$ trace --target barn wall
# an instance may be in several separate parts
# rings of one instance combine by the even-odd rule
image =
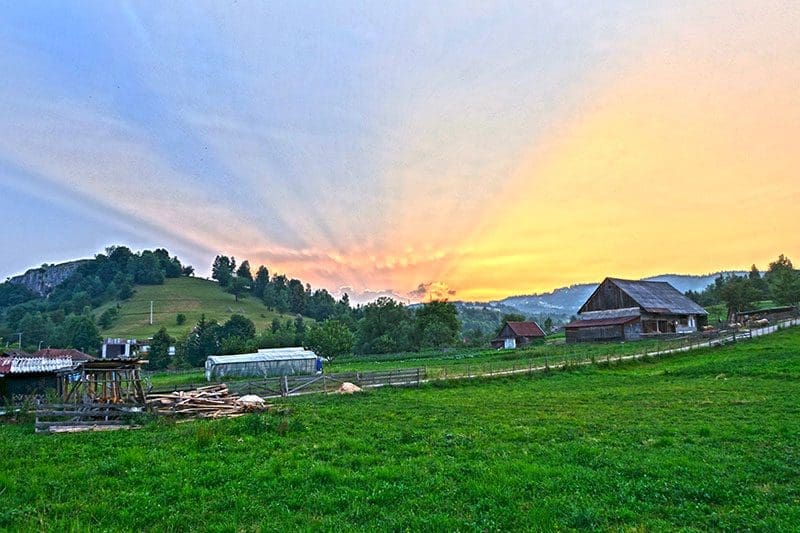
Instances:
[[[569,343],[607,341],[611,341],[624,340],[624,334],[622,325],[610,325],[608,326],[600,326],[580,328],[575,329],[571,328],[566,330],[566,341]]]
[[[624,334],[625,340],[640,340],[642,332],[641,322],[638,320],[629,323],[624,326]]]
[[[626,308],[639,307],[639,304],[631,298],[610,281],[605,280],[598,288],[595,292],[580,309],[579,312],[607,310],[612,309],[622,309]]]

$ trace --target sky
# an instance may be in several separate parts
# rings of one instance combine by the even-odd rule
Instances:
[[[767,265],[781,253],[800,261],[800,2],[616,2],[599,2],[104,2],[1,2],[0,35],[0,278],[43,263],[91,256],[116,243],[136,249],[165,247],[206,276],[216,254],[232,255],[362,302],[385,293],[409,302],[429,299],[486,300],[600,280],[606,276],[637,278],[664,273],[702,273]]]

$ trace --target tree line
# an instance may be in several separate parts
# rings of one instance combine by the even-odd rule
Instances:
[[[685,295],[702,306],[707,307],[723,304],[726,306],[728,320],[732,320],[736,316],[745,311],[752,310],[758,302],[768,300],[779,306],[797,305],[800,301],[800,271],[795,269],[790,259],[781,254],[776,261],[770,263],[763,275],[754,263],[747,275],[726,274],[718,276],[715,281],[702,291],[687,291]]]
[[[59,285],[46,297],[41,297],[23,286],[9,283],[0,283],[0,336],[6,343],[18,339],[21,333],[23,348],[30,349],[51,346],[74,348],[90,353],[98,351],[102,341],[97,325],[109,325],[116,317],[116,308],[111,308],[96,319],[92,310],[110,301],[125,301],[134,294],[134,285],[162,285],[165,279],[193,275],[194,267],[184,264],[165,249],[146,250],[135,253],[125,246],[114,246],[78,267],[72,275]]]

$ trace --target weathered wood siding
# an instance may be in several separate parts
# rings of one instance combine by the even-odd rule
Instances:
[[[498,338],[506,339],[509,338],[515,338],[516,336],[514,332],[513,332],[508,324],[506,324],[501,331],[498,336]]]
[[[579,342],[615,341],[624,339],[624,331],[622,325],[611,325],[607,326],[598,326],[566,330],[566,340],[568,343]]]
[[[611,309],[621,309],[635,307],[639,307],[639,304],[615,285],[606,279],[584,304],[579,312],[608,310]]]
[[[642,331],[641,326],[641,322],[637,320],[623,325],[618,324],[614,325],[588,327],[584,328],[567,329],[565,332],[566,336],[566,342],[570,343],[587,342],[621,341],[626,340],[640,340]]]

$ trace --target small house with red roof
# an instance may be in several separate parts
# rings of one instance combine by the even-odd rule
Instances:
[[[67,349],[45,348],[37,351],[33,353],[33,356],[47,358],[71,358],[74,363],[81,363],[89,361],[95,361],[97,358],[76,349]]]
[[[491,341],[492,347],[497,348],[513,349],[531,344],[532,342],[544,340],[546,334],[537,323],[532,321],[520,322],[509,321],[505,323],[497,337]]]

